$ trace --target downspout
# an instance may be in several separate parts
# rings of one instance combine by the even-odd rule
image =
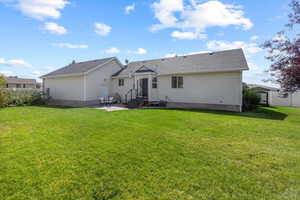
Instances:
[[[243,77],[242,79],[243,75],[243,71],[241,69],[240,74],[240,112],[244,111],[243,110]]]
[[[84,74],[84,81],[83,86],[84,84],[83,89],[83,99],[85,103],[86,99],[86,74]]]

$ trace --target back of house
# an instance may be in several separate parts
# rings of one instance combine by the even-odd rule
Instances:
[[[242,108],[242,72],[249,69],[242,49],[231,50],[209,53],[181,56],[151,60],[132,62],[124,66],[115,58],[101,59],[100,63],[95,64],[91,61],[79,63],[74,63],[66,67],[46,75],[42,77],[44,81],[44,88],[52,98],[61,102],[74,105],[86,105],[95,104],[100,97],[113,96],[119,96],[122,102],[127,102],[137,98],[141,98],[148,102],[158,102],[162,101],[167,103],[167,107],[174,108],[197,108],[234,111],[240,112]]]

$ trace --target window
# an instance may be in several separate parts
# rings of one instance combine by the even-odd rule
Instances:
[[[21,88],[21,85],[20,84],[16,84],[16,88]]]
[[[124,86],[124,79],[119,79],[119,86]]]
[[[158,84],[157,83],[157,78],[155,77],[153,78],[152,79],[152,88],[156,89]]]
[[[9,88],[9,86],[10,85],[6,84],[6,88]]]
[[[172,77],[171,84],[173,89],[174,88],[183,88],[183,77]]]
[[[23,88],[26,88],[26,84],[23,84]]]

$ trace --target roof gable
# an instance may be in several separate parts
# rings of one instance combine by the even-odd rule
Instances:
[[[89,61],[76,63],[71,64],[57,70],[49,73],[41,77],[43,78],[55,76],[63,76],[78,75],[82,75],[90,72],[97,68],[105,65],[109,63],[115,59],[120,66],[121,67],[122,66],[118,59],[114,57],[109,57],[111,58],[107,58]]]

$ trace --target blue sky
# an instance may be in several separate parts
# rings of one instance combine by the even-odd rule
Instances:
[[[274,37],[287,21],[288,6],[289,0],[155,0],[27,0],[0,0],[0,73],[7,75],[17,75],[23,77],[36,78],[46,73],[69,64],[72,60],[81,61],[117,56],[123,64],[125,59],[132,61],[195,53],[235,48],[244,48],[251,70],[244,74],[244,81],[251,83],[261,83],[268,76],[263,72],[269,67],[269,63],[264,59],[265,51],[259,47],[264,41]]]

